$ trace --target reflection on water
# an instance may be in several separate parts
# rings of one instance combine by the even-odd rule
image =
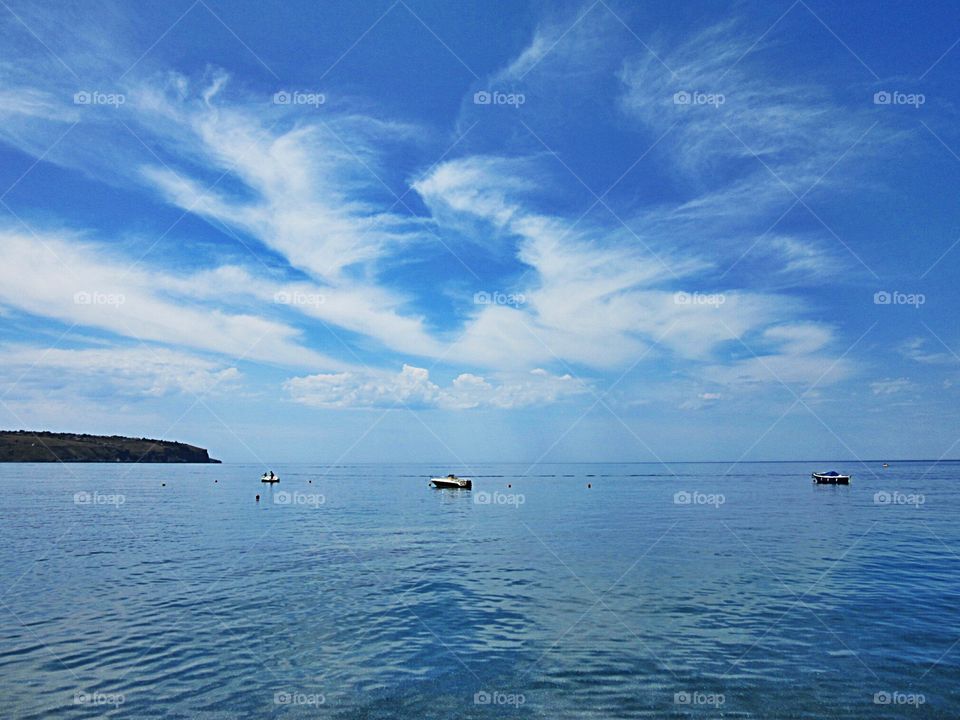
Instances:
[[[525,477],[526,467],[505,465],[453,469],[412,466],[279,466],[280,486],[260,485],[261,468],[246,466],[0,466],[2,533],[0,548],[0,681],[5,717],[292,717],[551,717],[915,717],[948,714],[959,706],[960,632],[960,505],[954,464],[896,463],[887,469],[859,469],[851,486],[814,486],[806,464],[727,465],[542,465]],[[426,479],[440,469],[474,477],[474,491],[431,490]]]

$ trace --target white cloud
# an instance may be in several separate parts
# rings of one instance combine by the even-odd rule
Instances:
[[[519,194],[534,190],[538,185],[529,177],[536,172],[536,165],[528,160],[490,156],[470,156],[454,162],[446,162],[439,165],[428,175],[413,183],[412,187],[420,194],[438,220],[456,222],[461,216],[472,216],[484,218],[500,229],[508,225],[520,210],[517,201]]]
[[[538,368],[526,375],[516,375],[491,382],[482,377],[465,373],[456,377],[450,385],[444,388],[431,381],[427,369],[404,365],[400,374],[373,371],[323,374],[292,378],[285,383],[284,387],[294,401],[310,406],[340,408],[436,407],[450,409],[463,409],[483,407],[506,409],[553,403],[589,391],[583,384],[569,375],[556,376]]]
[[[713,392],[705,392],[697,394],[696,398],[686,400],[678,406],[680,410],[700,410],[710,407],[723,398],[722,394]]]
[[[128,338],[166,343],[203,350],[238,358],[242,357],[295,366],[336,368],[344,365],[298,343],[298,331],[291,327],[250,314],[234,313],[192,302],[187,298],[172,299],[164,290],[182,285],[182,278],[140,268],[132,261],[122,261],[108,254],[102,246],[96,246],[73,234],[45,232],[30,234],[0,229],[0,247],[4,253],[0,267],[0,303],[36,315],[109,331]]]
[[[767,250],[773,255],[779,255],[779,261],[782,265],[781,272],[786,273],[807,274],[810,278],[819,279],[840,269],[842,265],[836,257],[817,243],[793,237],[783,236],[776,236],[762,239],[760,250]]]
[[[895,379],[888,379],[872,382],[870,386],[872,394],[876,396],[887,396],[897,394],[908,390],[912,387],[912,383],[906,378],[899,378]]]
[[[625,64],[621,77],[626,89],[622,104],[628,113],[649,126],[665,129],[676,123],[669,141],[685,171],[699,174],[710,168],[709,177],[725,185],[738,176],[729,170],[737,165],[720,166],[720,161],[747,160],[748,173],[757,175],[756,191],[772,188],[783,200],[790,196],[760,161],[765,164],[791,189],[800,195],[863,134],[869,124],[858,123],[849,110],[841,112],[818,89],[768,78],[757,66],[754,59],[764,51],[764,44],[755,45],[755,38],[729,22],[710,26],[687,39],[671,43],[660,55],[670,70],[650,54],[640,54]],[[722,103],[677,102],[676,93],[721,95]]]
[[[271,279],[232,263],[175,273],[139,267],[130,270],[116,254],[70,233],[43,233],[43,247],[12,231],[0,237],[12,260],[0,270],[0,302],[37,315],[173,345],[324,371],[288,382],[297,399],[323,405],[376,406],[396,396],[431,407],[510,406],[552,401],[569,395],[566,379],[524,375],[530,367],[576,365],[607,370],[627,368],[642,357],[668,354],[725,383],[772,381],[759,361],[725,358],[739,337],[758,345],[766,363],[785,378],[816,380],[832,331],[801,321],[805,308],[793,297],[741,287],[717,287],[719,245],[736,254],[755,239],[756,219],[793,199],[725,128],[734,130],[798,193],[856,139],[857,124],[808,88],[779,86],[753,73],[748,57],[722,78],[749,44],[728,26],[715,27],[661,54],[678,77],[645,51],[623,64],[606,40],[610,14],[599,8],[568,34],[569,23],[541,27],[526,50],[493,78],[518,84],[525,73],[591,88],[598,71],[612,74],[611,57],[620,67],[621,109],[653,137],[677,123],[663,144],[690,197],[664,202],[643,197],[622,213],[630,229],[608,219],[580,221],[534,209],[550,177],[537,159],[476,155],[443,162],[414,184],[431,217],[411,217],[382,185],[400,181],[388,175],[390,150],[411,137],[410,128],[331,106],[313,115],[235,90],[224,71],[210,71],[201,83],[170,73],[164,81],[130,81],[126,106],[116,113],[77,113],[67,97],[38,91],[18,96],[10,111],[27,120],[0,131],[8,141],[24,149],[48,148],[67,121],[83,119],[76,131],[116,135],[116,143],[78,143],[51,148],[46,160],[77,167],[106,181],[119,174],[218,227],[260,256],[265,250],[289,263]],[[516,306],[469,306],[462,332],[433,330],[429,319],[410,311],[415,290],[397,291],[383,272],[414,256],[434,224],[457,231],[449,243],[485,242],[515,261],[502,292],[520,291],[526,301]],[[487,368],[494,380],[465,372],[444,389],[412,365],[397,375],[362,371],[312,349],[295,326],[312,321],[356,334],[348,344],[390,349],[407,357],[449,358],[463,369]],[[777,236],[763,242],[779,273],[816,275],[831,269],[830,255],[812,239]],[[672,93],[685,89],[728,93],[720,107],[678,107]],[[112,308],[72,303],[74,292],[122,293],[126,303]],[[722,304],[677,303],[675,291],[719,295]],[[276,293],[323,297],[323,301],[277,306]],[[154,156],[116,121],[119,117],[158,153]],[[444,278],[430,278],[427,292],[445,293]],[[843,361],[829,379],[849,374],[852,363]]]
[[[509,191],[515,184],[496,160],[471,158],[467,161],[452,161],[440,166],[434,174],[417,185],[431,207],[443,206],[452,197],[459,211],[505,223],[504,231],[516,237],[518,259],[531,268],[522,287],[515,288],[527,301],[518,307],[483,305],[454,346],[458,355],[488,366],[505,367],[562,360],[602,368],[620,367],[639,358],[655,342],[685,358],[707,358],[722,344],[800,311],[797,301],[771,294],[736,291],[717,293],[696,290],[694,276],[709,265],[703,260],[687,256],[653,256],[632,238],[604,228],[576,227],[568,220],[529,212]],[[676,292],[661,286],[682,283],[692,302],[679,302]],[[468,173],[449,168],[463,162],[469,165]],[[469,193],[459,185],[463,178],[469,178]]]
[[[199,394],[232,390],[241,376],[237,368],[185,353],[155,347],[62,349],[23,345],[0,348],[0,365],[5,392],[16,398],[22,391],[31,394],[34,388],[69,387],[77,394],[91,396],[103,394],[144,397],[161,397],[174,393]]]
[[[817,352],[827,346],[834,338],[834,333],[832,327],[812,322],[799,322],[795,323],[775,326],[763,331],[764,338],[781,347],[782,351],[792,355]]]
[[[159,133],[176,133],[205,168],[228,174],[244,188],[234,194],[187,175],[188,170],[148,164],[142,168],[143,177],[175,205],[250,235],[288,260],[291,266],[311,276],[329,301],[321,305],[301,305],[294,308],[320,320],[375,339],[393,350],[424,356],[435,356],[442,352],[441,344],[429,335],[423,319],[403,310],[408,300],[375,280],[380,263],[426,238],[423,220],[411,217],[380,184],[381,160],[376,145],[389,144],[409,131],[395,123],[379,123],[367,118],[333,113],[324,121],[302,120],[287,130],[274,130],[274,119],[264,119],[264,109],[219,102],[217,94],[227,80],[221,76],[215,86],[204,91],[204,102],[179,101],[154,91],[148,115],[141,121]],[[190,91],[187,85],[180,83],[181,93]],[[396,212],[384,209],[393,205],[402,209]],[[301,291],[319,292],[304,285]]]
[[[725,365],[710,365],[703,370],[703,377],[717,384],[747,388],[784,384],[789,385],[793,384],[808,385],[814,382],[821,386],[832,384],[850,377],[853,373],[852,363],[846,360],[836,360],[825,356],[800,354],[802,355],[768,355],[752,357]]]
[[[935,352],[927,349],[928,343],[927,338],[921,337],[916,337],[908,340],[903,343],[900,348],[901,354],[913,361],[924,364],[951,364],[960,362],[960,359],[951,353],[946,351],[939,351]]]
[[[791,324],[775,325],[764,330],[756,340],[752,340],[739,348],[748,356],[724,365],[714,364],[704,367],[703,376],[714,383],[746,389],[774,385],[827,385],[836,383],[848,378],[855,373],[855,364],[845,356],[842,349],[831,351],[835,333],[830,326],[809,322],[796,322]]]

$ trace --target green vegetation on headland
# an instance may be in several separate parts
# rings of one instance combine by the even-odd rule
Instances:
[[[101,436],[81,434],[23,431],[0,431],[0,462],[101,462],[186,463],[217,463],[221,461],[210,458],[206,449],[178,442],[116,436]]]

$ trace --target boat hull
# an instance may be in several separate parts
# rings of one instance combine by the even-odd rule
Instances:
[[[457,480],[451,480],[440,478],[434,478],[430,481],[434,487],[440,489],[458,489],[472,490],[472,481],[463,479]]]
[[[850,476],[841,475],[833,476],[819,475],[815,473],[812,476],[814,484],[848,485],[850,482]]]

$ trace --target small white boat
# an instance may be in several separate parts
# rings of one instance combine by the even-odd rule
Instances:
[[[276,475],[272,471],[269,473],[264,473],[261,477],[261,482],[271,484],[280,482],[280,476]]]
[[[850,476],[839,473],[835,471],[831,471],[827,472],[816,472],[812,473],[813,482],[820,484],[849,484],[850,480]]]
[[[434,477],[430,479],[434,487],[444,489],[472,489],[472,480],[467,478],[460,478],[453,474],[450,474],[445,477]]]

